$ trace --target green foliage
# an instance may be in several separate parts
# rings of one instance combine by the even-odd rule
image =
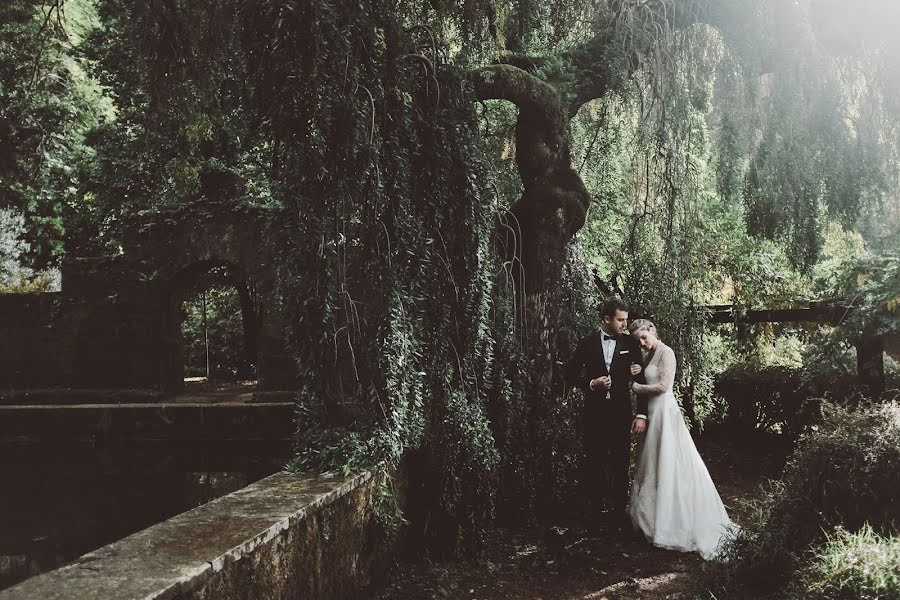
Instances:
[[[250,76],[241,44],[241,26],[245,24],[238,2],[223,0],[210,3],[135,3],[118,0],[96,0],[104,28],[95,30],[85,43],[84,53],[93,64],[93,72],[109,91],[116,108],[116,118],[91,130],[89,140],[96,153],[85,165],[83,189],[101,211],[91,222],[98,229],[102,251],[117,247],[121,218],[149,210],[177,207],[199,202],[245,202],[266,206],[270,199],[268,173],[262,172],[271,158],[272,147],[259,139],[269,133],[253,115],[247,96],[252,92],[244,84]]]
[[[720,25],[738,59],[731,70],[747,76],[723,106],[723,149],[732,157],[719,160],[729,173],[744,172],[742,189],[748,233],[777,241],[785,247],[792,266],[807,269],[817,262],[828,223],[833,218],[849,229],[862,214],[874,209],[880,212],[896,199],[898,108],[892,99],[900,89],[900,79],[885,76],[884,65],[896,62],[896,43],[872,33],[880,29],[883,19],[897,15],[897,5],[886,3],[858,15],[836,2],[798,2],[793,5],[754,4],[758,20],[749,24],[732,11]],[[754,55],[760,46],[768,46],[768,59]],[[765,31],[758,28],[765,22],[777,24]],[[727,188],[737,190],[732,177]],[[859,42],[865,38],[871,41],[863,48]]]
[[[85,208],[80,191],[80,175],[82,164],[93,154],[85,139],[89,130],[108,118],[110,107],[103,99],[99,86],[85,71],[86,64],[79,54],[85,35],[98,24],[91,0],[69,0],[65,2],[44,3],[31,0],[11,0],[0,5],[0,207],[14,207],[25,215],[30,249],[27,257],[32,266],[42,268],[56,260],[62,249],[66,219],[71,233],[78,229],[77,218]]]
[[[832,222],[826,228],[820,257],[811,274],[812,280],[813,293],[820,297],[827,298],[843,293],[847,290],[841,290],[847,270],[870,253],[865,240],[857,231],[846,229],[836,222]]]
[[[686,32],[673,37],[669,50],[684,61],[681,68],[665,73],[639,72],[637,81],[644,86],[642,95],[634,99],[606,98],[582,109],[575,126],[576,154],[582,154],[583,178],[598,202],[579,238],[603,280],[630,302],[635,315],[653,318],[664,340],[674,348],[679,358],[679,390],[691,423],[699,427],[702,417],[712,410],[712,377],[721,366],[715,355],[700,306],[712,302],[730,269],[727,261],[742,256],[744,239],[740,209],[730,198],[717,195],[710,132],[706,120],[711,107],[716,68],[723,59],[722,41],[696,32]],[[654,104],[660,86],[669,92],[663,104]]]
[[[209,377],[216,380],[233,381],[241,378],[252,379],[252,365],[248,364],[248,355],[243,329],[240,301],[237,291],[232,287],[215,286],[208,289],[186,300],[183,306],[185,317],[181,329],[185,345],[184,360],[186,376],[206,376],[207,358],[207,344],[209,349]]]
[[[438,546],[457,550],[475,540],[502,498],[531,512],[563,505],[576,483],[578,395],[565,396],[556,368],[576,339],[595,326],[593,271],[653,320],[679,355],[679,393],[694,426],[716,410],[712,379],[736,353],[760,353],[756,329],[732,349],[709,331],[700,305],[728,301],[742,309],[782,304],[813,291],[847,293],[859,310],[832,340],[844,352],[854,332],[895,332],[896,260],[867,255],[846,239],[862,261],[854,272],[832,262],[810,274],[803,270],[821,257],[836,223],[849,230],[858,216],[868,217],[897,190],[895,78],[882,70],[891,37],[874,37],[875,48],[827,55],[811,36],[829,25],[801,2],[785,7],[771,32],[759,3],[723,3],[718,28],[678,28],[698,15],[668,10],[669,3],[506,0],[414,3],[289,0],[173,2],[67,0],[64,5],[12,0],[0,7],[0,202],[24,210],[36,265],[59,252],[62,238],[81,254],[118,253],[123,218],[176,206],[255,206],[266,216],[266,246],[273,250],[277,309],[286,315],[299,378],[297,468],[349,473],[416,454],[424,465],[422,526]],[[475,105],[462,68],[490,63],[507,51],[534,54],[534,73],[569,99],[586,89],[609,89],[610,94],[584,107],[572,124],[573,160],[595,202],[554,290],[539,300],[544,314],[530,315],[508,264],[501,263],[496,220],[523,190],[516,167],[515,106],[493,100]],[[547,340],[524,339],[541,317],[553,323],[559,356],[546,355]],[[745,55],[753,45],[784,51],[770,73],[757,77],[762,59]],[[753,417],[790,429],[786,415]],[[215,319],[236,314],[221,296]],[[737,28],[754,38],[745,48],[734,42]]]
[[[25,254],[30,250],[30,244],[24,240],[26,234],[25,219],[23,215],[11,210],[0,208],[0,293],[37,293],[58,291],[60,286],[60,273],[55,268],[37,272],[23,264]]]
[[[852,309],[837,335],[852,339],[865,334],[889,337],[897,335],[900,330],[900,256],[895,253],[886,253],[882,255],[867,255],[862,257],[845,271],[836,289],[836,295],[849,299]]]
[[[826,544],[816,551],[814,556],[798,575],[797,581],[792,585],[792,598],[803,599],[813,597],[825,600],[900,600],[900,538],[893,536],[880,536],[871,526],[865,525],[858,532],[851,533],[839,528],[834,535],[830,535]]]
[[[531,521],[554,522],[566,518],[583,507],[579,505],[583,464],[582,433],[583,395],[580,390],[567,389],[561,380],[562,360],[556,363],[549,389],[544,388],[542,373],[536,368],[508,375],[509,381],[520,386],[491,406],[491,425],[496,434],[501,452],[501,477],[500,494],[505,519],[512,524]],[[567,247],[566,261],[555,301],[561,314],[558,336],[560,358],[569,356],[580,338],[598,328],[600,299],[593,281],[593,275],[579,245],[574,243]],[[523,348],[513,345],[497,349],[513,357],[519,356]],[[510,365],[521,370],[529,357],[525,354],[522,361]],[[530,364],[540,364],[532,358]]]
[[[12,211],[0,208],[0,284],[7,285],[19,278],[21,269],[21,256],[28,250],[28,245],[22,238],[25,229],[23,216]]]
[[[387,473],[381,472],[375,476],[379,478],[376,484],[374,501],[376,522],[386,539],[396,539],[402,527],[408,523],[398,502],[397,490],[393,487],[394,481]]]
[[[383,463],[395,465],[412,449],[427,456],[426,499],[433,542],[451,550],[474,540],[493,512],[500,452],[488,414],[491,406],[511,404],[520,388],[517,348],[509,274],[498,261],[491,236],[499,201],[480,186],[485,174],[472,99],[459,73],[443,62],[442,48],[417,47],[411,38],[426,39],[425,31],[406,32],[394,8],[378,0],[360,3],[280,1],[145,6],[107,0],[98,3],[106,30],[91,38],[87,55],[99,60],[98,76],[115,92],[118,119],[91,134],[98,155],[90,165],[87,187],[107,212],[100,226],[114,242],[119,218],[155,207],[214,201],[262,207],[267,215],[268,244],[274,250],[278,307],[286,315],[299,375],[297,456],[290,468],[348,473]],[[429,55],[427,61],[413,55],[418,49]]]
[[[393,16],[378,3],[354,5],[309,3],[296,26],[314,28],[317,50],[311,63],[310,39],[272,27],[282,53],[271,58],[270,68],[294,74],[261,82],[266,98],[288,98],[305,113],[279,105],[259,107],[280,151],[271,228],[284,251],[278,258],[280,293],[292,326],[291,338],[297,354],[301,385],[297,468],[350,471],[380,463],[396,464],[412,449],[425,456],[424,499],[430,541],[440,549],[456,549],[477,539],[482,526],[493,514],[499,450],[487,417],[489,401],[507,402],[514,385],[504,373],[506,358],[495,355],[495,323],[510,330],[509,290],[496,284],[495,274],[503,272],[492,249],[494,205],[478,184],[483,175],[473,104],[457,73],[446,67],[424,78],[422,61],[407,56],[409,49]],[[333,115],[309,122],[302,114]],[[257,33],[271,24],[257,21]],[[347,23],[358,35],[347,38]]]
[[[733,430],[746,433],[756,430],[781,434],[794,439],[812,419],[814,412],[818,407],[818,401],[810,399],[819,397],[826,390],[838,395],[849,392],[849,383],[844,390],[835,389],[833,379],[826,382],[811,382],[805,378],[803,370],[796,367],[778,366],[764,366],[737,364],[717,376],[715,384],[715,393],[724,400],[724,405],[715,415]],[[819,383],[819,389],[815,389],[815,383]]]
[[[731,362],[798,364],[802,350],[814,363],[851,364],[845,358],[866,323],[890,335],[897,319],[884,310],[893,282],[881,266],[875,277],[886,281],[871,304],[859,289],[838,285],[855,258],[866,256],[866,242],[851,230],[858,217],[878,205],[891,215],[897,191],[895,137],[872,136],[875,130],[892,131],[900,114],[886,110],[880,100],[887,92],[867,75],[847,74],[844,61],[859,60],[863,64],[885,59],[890,48],[879,46],[870,57],[825,56],[800,24],[813,17],[804,3],[770,17],[784,20],[786,30],[773,32],[766,43],[792,47],[762,79],[745,76],[755,65],[734,43],[736,34],[727,20],[719,23],[719,32],[706,29],[676,31],[660,38],[659,58],[646,61],[634,80],[642,86],[640,94],[611,96],[585,106],[573,123],[577,165],[596,202],[578,238],[604,281],[630,301],[638,312],[656,321],[664,338],[675,347],[680,363],[678,386],[686,413],[694,426],[719,409],[712,387],[713,378]],[[788,307],[812,298],[859,298],[859,321],[848,321],[828,337],[811,328],[760,325],[743,327],[724,344],[709,328],[697,306],[731,302],[738,314],[747,309]],[[784,337],[774,352],[790,349],[791,357],[776,358],[771,347]],[[874,260],[890,262],[890,252]],[[864,306],[881,306],[880,313]],[[860,120],[843,118],[848,112]],[[822,14],[823,21],[837,16]]]
[[[822,421],[804,435],[785,468],[782,480],[768,485],[754,503],[751,518],[724,554],[722,561],[711,569],[709,589],[719,597],[740,598],[780,597],[783,590],[826,540],[827,534],[839,527],[852,533],[862,530],[866,524],[882,535],[896,534],[900,525],[900,474],[894,467],[900,459],[900,418],[896,404],[874,405],[853,411],[830,404],[824,404]]]
[[[813,379],[825,377],[834,380],[855,378],[857,366],[855,345],[861,341],[879,337],[888,344],[900,334],[900,257],[890,251],[880,255],[865,252],[858,256],[850,255],[847,259],[831,264],[822,281],[830,293],[825,296],[842,299],[837,307],[842,318],[839,326],[814,332],[810,337],[810,343],[807,352],[811,359],[809,378]],[[898,388],[895,362],[886,353],[885,358],[885,370],[888,390]]]

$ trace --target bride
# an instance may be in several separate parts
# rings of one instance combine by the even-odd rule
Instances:
[[[672,390],[676,371],[676,359],[673,350],[658,339],[654,324],[644,318],[630,323],[629,332],[648,353],[645,371],[647,384],[632,383],[635,393],[649,396],[649,407],[646,433],[640,445],[629,505],[629,513],[635,528],[640,530],[654,546],[681,551],[697,551],[707,560],[713,557],[726,534],[734,527],[686,426]]]

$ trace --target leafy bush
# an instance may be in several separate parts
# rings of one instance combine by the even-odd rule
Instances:
[[[824,364],[815,364],[798,367],[782,365],[769,365],[763,366],[743,364],[733,365],[717,377],[714,388],[719,406],[716,411],[724,425],[738,433],[758,430],[763,432],[783,434],[793,440],[816,419],[822,398],[846,408],[869,404],[872,400],[861,394],[855,370],[855,357],[852,357],[853,369],[847,369],[831,360]],[[898,387],[897,364],[886,355],[885,368],[887,387],[890,391]],[[820,354],[818,359],[823,360],[826,355]]]
[[[725,424],[739,430],[759,429],[767,432],[782,433],[792,437],[798,435],[804,423],[810,420],[810,411],[817,402],[809,400],[809,389],[805,384],[802,369],[785,366],[748,367],[744,365],[735,365],[720,375],[715,382],[715,392],[725,403],[723,411]]]
[[[826,539],[827,533],[839,527],[851,532],[860,531],[867,523],[877,532],[884,534],[896,533],[900,518],[900,471],[896,467],[900,458],[900,410],[896,404],[875,405],[852,410],[824,403],[822,421],[801,437],[799,445],[786,465],[782,481],[770,483],[753,506],[753,516],[726,550],[720,562],[709,567],[709,589],[719,597],[761,597],[779,592]]]
[[[25,241],[26,225],[24,216],[18,211],[0,207],[0,294],[33,294],[46,292],[59,291],[61,284],[61,275],[59,270],[54,268],[36,272],[24,264],[31,249],[31,245]]]
[[[864,525],[856,534],[839,529],[835,535],[829,537],[828,542],[817,551],[812,561],[803,569],[792,590],[792,597],[799,600],[813,597],[824,600],[900,600],[900,538],[880,535],[870,526]]]
[[[900,255],[887,253],[879,256],[867,256],[850,265],[836,289],[837,293],[852,299],[851,304],[853,310],[842,324],[834,333],[837,342],[848,339],[852,340],[866,334],[886,337],[900,334],[900,263]]]

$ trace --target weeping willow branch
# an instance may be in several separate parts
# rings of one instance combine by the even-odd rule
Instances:
[[[65,35],[65,29],[62,20],[62,12],[64,4],[66,0],[54,0],[47,6],[42,5],[41,8],[43,15],[43,19],[35,38],[38,45],[33,61],[33,71],[29,89],[32,89],[41,80],[40,73],[41,60],[48,45],[49,32],[52,26],[54,13],[56,16],[56,27],[58,31]]]

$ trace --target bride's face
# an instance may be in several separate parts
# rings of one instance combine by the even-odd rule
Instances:
[[[644,350],[650,351],[655,347],[657,340],[656,336],[651,331],[644,329],[634,332],[632,335]]]

